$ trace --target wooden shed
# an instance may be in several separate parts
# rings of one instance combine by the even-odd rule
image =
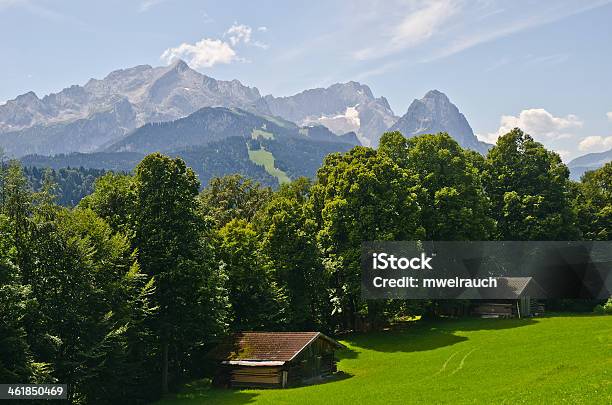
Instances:
[[[481,289],[482,300],[472,303],[472,313],[484,317],[523,317],[541,315],[544,311],[544,304],[536,299],[547,296],[545,292],[533,277],[497,277],[498,287],[493,290]]]
[[[219,363],[213,382],[216,386],[235,387],[261,387],[278,388],[305,384],[337,371],[334,351],[345,346],[319,332],[241,332],[235,334],[215,348],[209,355]]]

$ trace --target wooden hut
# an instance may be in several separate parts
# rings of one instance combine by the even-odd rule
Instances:
[[[235,387],[283,387],[299,385],[313,381],[336,371],[336,362],[333,351],[345,347],[338,342],[319,332],[243,332],[235,334],[215,348],[209,355],[219,363],[213,382],[216,386]]]
[[[484,317],[523,317],[541,315],[544,311],[544,305],[536,299],[547,296],[545,292],[539,284],[531,277],[497,277],[498,287],[494,289],[480,289],[482,299],[472,303],[472,313]]]

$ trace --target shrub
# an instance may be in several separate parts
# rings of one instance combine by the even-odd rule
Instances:
[[[612,314],[612,298],[611,296],[603,306],[603,312],[606,314]]]
[[[611,314],[612,316],[612,297],[610,297],[605,303],[597,305],[594,307],[593,312],[597,314]]]

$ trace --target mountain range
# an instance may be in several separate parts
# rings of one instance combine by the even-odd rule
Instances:
[[[355,131],[362,145],[377,146],[382,133],[395,125],[408,136],[443,130],[455,135],[463,146],[482,150],[468,123],[455,106],[442,93],[434,91],[427,93],[423,99],[414,101],[403,118],[397,117],[384,97],[375,98],[369,86],[355,82],[339,83],[326,88],[310,89],[288,97],[262,96],[257,88],[245,86],[237,80],[227,81],[217,80],[193,70],[181,59],[168,66],[156,67],[145,65],[113,71],[101,80],[91,79],[83,86],[75,85],[40,98],[32,91],[0,105],[0,144],[8,154],[17,157],[29,154],[49,155],[74,152],[86,153],[100,151],[140,127],[149,123],[172,121],[186,116],[202,108],[211,106],[234,107],[260,115],[278,117],[301,126],[322,124],[338,135]]]
[[[114,71],[101,80],[91,79],[83,86],[74,85],[59,92],[48,95],[40,99],[32,91],[0,105],[0,144],[8,154],[18,156],[34,153],[50,155],[60,153],[97,151],[119,139],[131,131],[147,123],[174,120],[188,115],[204,107],[214,106],[238,107],[251,111],[269,113],[257,89],[245,86],[236,80],[228,81],[215,80],[192,69],[182,60],[168,66],[155,68],[145,65]]]
[[[608,162],[612,161],[612,149],[604,152],[594,153],[590,153],[579,157],[574,159],[568,163],[568,167],[570,170],[571,178],[575,180],[579,180],[582,175],[586,172],[599,168]]]
[[[237,173],[253,178],[263,184],[273,186],[288,180],[303,176],[312,178],[326,155],[335,152],[344,152],[360,144],[355,133],[337,135],[322,125],[299,127],[291,122],[272,117],[261,116],[239,108],[205,107],[185,117],[167,122],[146,124],[99,152],[58,154],[53,156],[37,155],[27,155],[21,159],[25,166],[60,168],[69,167],[82,167],[92,169],[104,169],[130,172],[146,154],[158,151],[168,155],[180,157],[195,170],[204,185],[213,177]]]
[[[0,105],[0,146],[10,156],[19,157],[28,162],[47,160],[56,155],[82,160],[81,154],[94,154],[84,159],[92,163],[94,156],[105,162],[118,160],[116,153],[132,152],[128,161],[150,151],[184,152],[189,149],[227,146],[227,138],[238,137],[253,142],[262,142],[281,155],[289,145],[295,149],[297,142],[317,157],[322,150],[334,152],[344,150],[346,145],[361,144],[376,147],[383,132],[390,130],[400,130],[407,138],[425,133],[448,132],[463,147],[485,153],[492,146],[478,140],[466,118],[444,93],[434,90],[427,92],[423,98],[413,100],[404,116],[397,117],[384,97],[376,97],[368,86],[354,81],[308,90],[286,97],[262,96],[257,88],[244,85],[237,80],[217,80],[191,69],[184,61],[178,60],[168,66],[156,67],[145,65],[113,71],[101,80],[91,79],[84,85],[75,85],[40,98],[32,91]],[[296,170],[295,173],[312,174],[310,170]],[[264,172],[271,176],[273,168]],[[333,144],[340,150],[329,149]]]

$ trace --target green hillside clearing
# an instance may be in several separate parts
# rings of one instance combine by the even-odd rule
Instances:
[[[338,353],[338,367],[344,374],[332,381],[317,385],[286,389],[250,390],[213,389],[206,380],[187,385],[183,393],[169,397],[158,403],[163,405],[228,404],[437,404],[612,404],[612,316],[561,315],[536,319],[507,320],[489,319],[472,319],[441,321],[430,323],[412,322],[404,330],[351,335],[342,341],[348,348]]]
[[[257,129],[253,129],[251,135],[252,139],[257,139],[261,137],[261,138],[266,139],[274,139],[274,134],[270,132],[263,130]]]
[[[263,166],[268,173],[273,176],[277,178],[280,184],[287,183],[291,181],[287,174],[283,171],[279,169],[274,166],[274,157],[271,152],[266,151],[265,149],[253,150],[249,149],[248,153],[251,161],[256,164]]]

